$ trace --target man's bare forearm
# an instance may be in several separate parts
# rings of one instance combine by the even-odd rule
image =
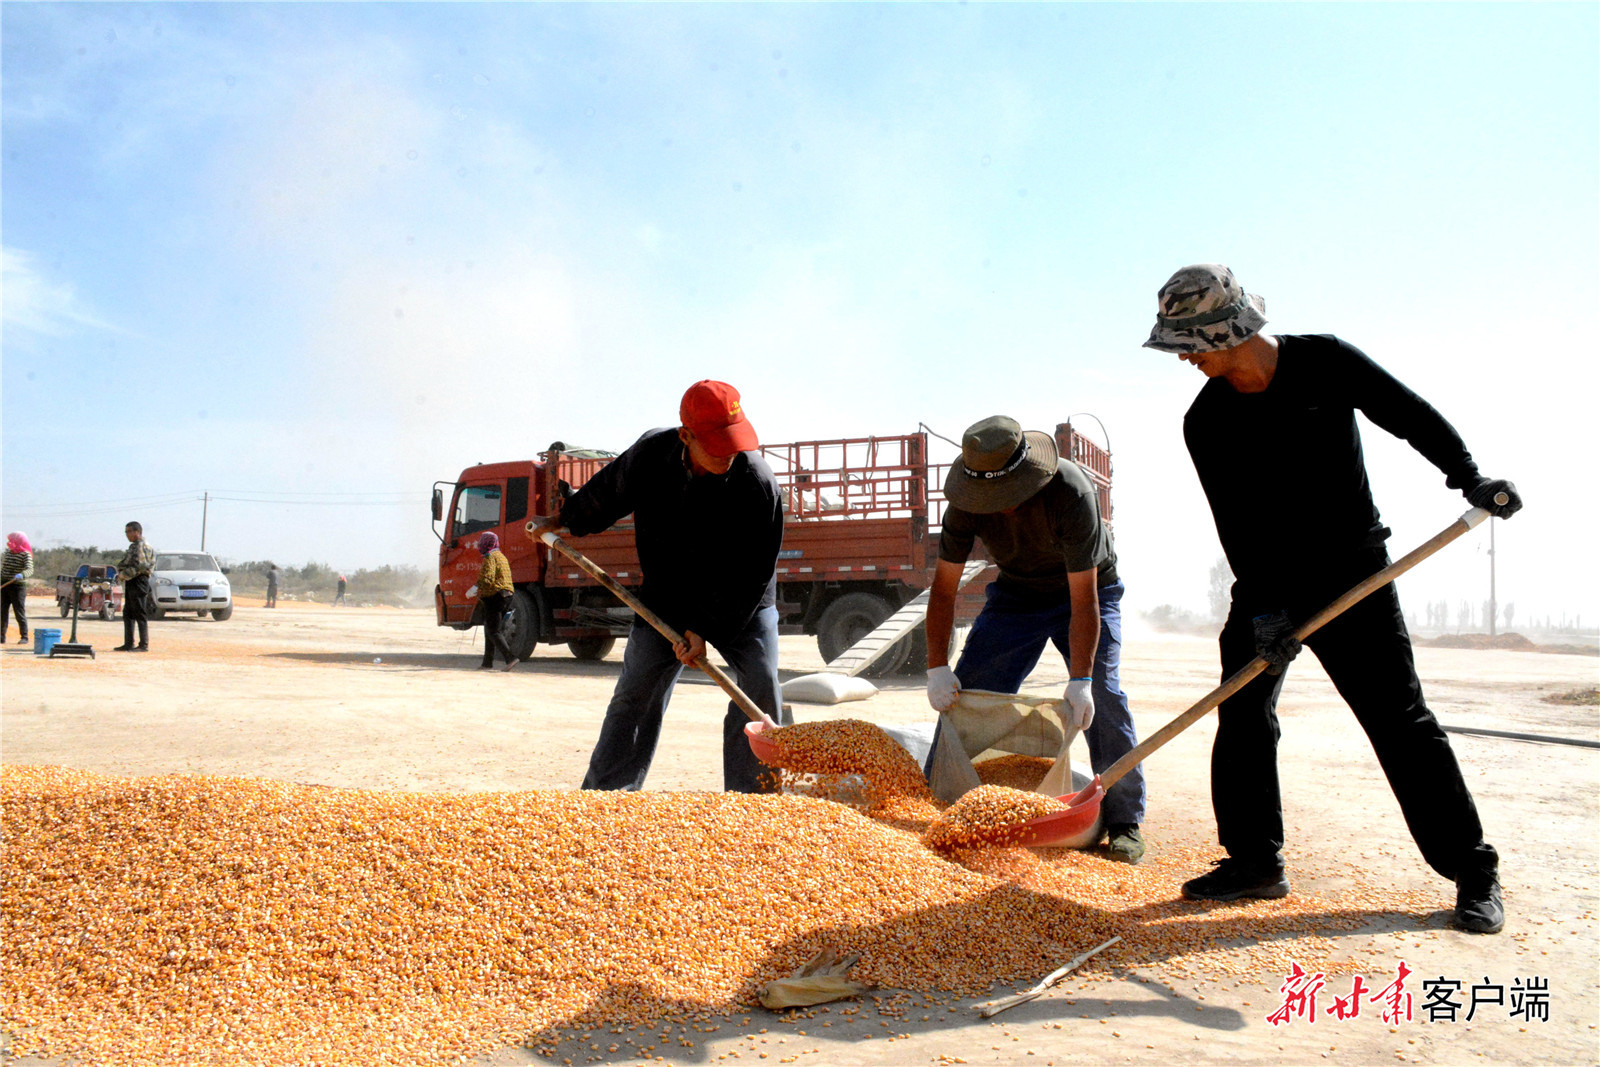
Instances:
[[[925,621],[928,650],[928,665],[930,669],[947,666],[949,645],[954,623],[955,601],[963,569],[962,565],[940,560],[937,566]]]
[[[1097,571],[1089,571],[1069,574],[1072,613],[1069,627],[1070,675],[1074,678],[1091,677],[1100,635],[1100,620],[1098,604]]]

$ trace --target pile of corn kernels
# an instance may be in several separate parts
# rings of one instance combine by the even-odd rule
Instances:
[[[772,761],[787,772],[820,775],[858,775],[868,786],[870,806],[877,806],[898,798],[932,799],[921,768],[911,755],[878,726],[861,720],[843,719],[816,721],[789,725],[765,734],[775,749]]]
[[[1003,843],[1022,828],[1023,824],[1034,818],[1063,811],[1062,805],[1056,798],[1001,785],[983,784],[969,791],[938,815],[921,838],[929,848],[940,851],[980,846],[986,843]]]
[[[917,841],[938,810],[919,796],[885,808],[886,822],[828,801],[781,795],[565,792],[453,795],[346,790],[217,777],[116,778],[57,768],[1,767],[5,879],[0,888],[0,1021],[19,1036],[15,1050],[78,1056],[86,1063],[215,1062],[398,1064],[441,1062],[520,1043],[550,1054],[563,1030],[747,1012],[758,988],[828,945],[863,956],[851,976],[882,987],[977,995],[998,981],[1035,981],[1073,952],[1120,934],[1125,941],[1093,962],[1089,977],[1132,964],[1233,974],[1330,951],[1332,934],[1368,920],[1289,899],[1243,907],[1180,902],[1176,886],[1200,861],[1185,854],[1132,868],[1067,850],[973,849],[947,862]]]

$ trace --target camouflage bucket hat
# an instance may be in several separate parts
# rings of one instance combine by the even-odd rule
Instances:
[[[1004,416],[993,416],[969,427],[963,435],[962,456],[951,465],[944,486],[946,498],[951,504],[973,514],[992,514],[1017,506],[1042,489],[1056,473],[1059,458],[1056,443],[1050,435],[1035,431],[1023,431],[1016,421]]]
[[[1259,332],[1266,322],[1264,298],[1244,292],[1227,266],[1215,264],[1198,264],[1179,269],[1159,291],[1157,321],[1144,347],[1179,353],[1209,352],[1234,347]]]

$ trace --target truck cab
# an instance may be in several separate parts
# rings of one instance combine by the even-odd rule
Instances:
[[[483,531],[495,532],[511,567],[514,586],[513,627],[507,638],[516,657],[526,658],[537,643],[565,643],[579,659],[600,659],[608,653],[633,616],[585,575],[550,567],[550,550],[526,534],[528,522],[553,510],[548,504],[564,480],[572,489],[581,484],[612,455],[598,450],[570,450],[559,441],[537,459],[483,464],[465,469],[454,483],[436,482],[433,493],[433,530],[439,538],[439,581],[435,591],[437,624],[464,630],[483,623],[479,598],[467,594],[475,586],[482,561],[476,544]],[[573,541],[627,586],[636,586],[641,578],[629,519],[607,531]]]

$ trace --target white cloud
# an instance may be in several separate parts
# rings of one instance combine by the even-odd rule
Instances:
[[[0,305],[3,309],[3,321],[7,327],[17,327],[32,333],[55,337],[70,335],[81,327],[105,329],[110,327],[81,302],[72,283],[52,279],[36,267],[30,254],[21,250],[6,248],[0,250],[0,260],[3,264],[3,281],[0,285]]]

